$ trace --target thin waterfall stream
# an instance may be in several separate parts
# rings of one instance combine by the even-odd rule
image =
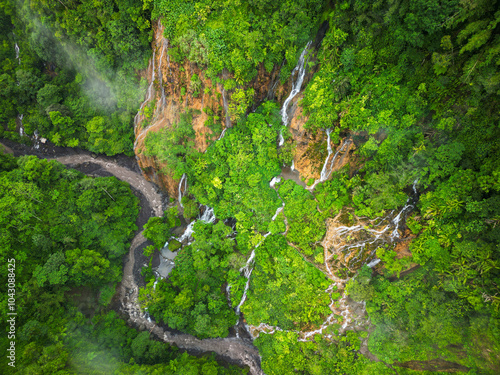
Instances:
[[[293,69],[291,74],[292,78],[292,89],[289,95],[284,102],[280,112],[282,117],[282,122],[285,127],[287,127],[289,122],[288,113],[288,107],[293,98],[299,93],[305,76],[306,68],[306,55],[312,42],[313,41],[309,41],[300,56],[297,64],[295,68]],[[284,143],[284,138],[281,130],[279,136],[279,142],[278,146],[281,147]],[[295,73],[297,74],[294,82],[293,78]]]

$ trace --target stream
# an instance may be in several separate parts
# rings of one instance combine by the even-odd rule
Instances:
[[[150,216],[163,216],[163,198],[155,186],[144,178],[133,159],[121,155],[113,157],[97,156],[87,151],[53,146],[45,143],[43,148],[37,149],[19,144],[2,138],[0,142],[12,150],[15,156],[32,155],[51,160],[56,160],[68,166],[83,170],[98,167],[102,170],[104,175],[113,175],[119,179],[128,182],[136,193],[141,196],[141,210],[140,215],[142,224],[132,241],[129,252],[124,261],[123,278],[117,289],[119,300],[119,311],[127,316],[130,324],[137,329],[151,332],[159,339],[194,353],[214,352],[223,359],[241,366],[249,366],[251,374],[259,375],[263,373],[260,366],[260,358],[257,348],[252,345],[251,341],[235,337],[229,338],[199,339],[192,335],[175,332],[159,326],[142,312],[137,299],[139,289],[136,278],[140,272],[141,264],[138,265],[136,260],[138,255],[142,254],[142,247],[146,241],[142,226]]]

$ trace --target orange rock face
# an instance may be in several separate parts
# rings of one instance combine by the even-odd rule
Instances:
[[[152,46],[154,53],[146,73],[148,81],[148,88],[145,100],[136,118],[135,125],[135,141],[134,148],[138,163],[144,172],[147,178],[168,192],[171,197],[177,197],[177,186],[179,181],[174,180],[169,174],[165,173],[166,165],[153,157],[147,157],[144,153],[146,135],[151,132],[157,132],[163,129],[167,129],[180,119],[180,115],[189,110],[193,116],[193,128],[195,132],[195,147],[199,152],[204,152],[208,146],[208,137],[212,135],[210,129],[204,125],[208,115],[202,109],[206,107],[213,109],[224,108],[222,88],[218,85],[212,88],[212,82],[204,77],[203,71],[195,64],[188,62],[181,64],[171,61],[168,54],[169,42],[163,35],[163,26],[158,21]],[[196,97],[190,88],[192,76],[196,74],[200,78],[201,84]],[[223,125],[224,117],[219,121]]]

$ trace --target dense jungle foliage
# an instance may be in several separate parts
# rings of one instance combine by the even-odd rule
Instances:
[[[5,0],[0,3],[0,37],[1,41],[0,104],[2,108],[0,115],[0,136],[28,143],[30,138],[19,136],[21,122],[26,136],[32,136],[35,131],[57,145],[84,148],[109,155],[120,153],[133,154],[133,118],[136,113],[143,95],[136,72],[144,67],[150,54],[149,43],[151,33],[150,16],[150,4],[139,1],[111,1],[101,2],[79,1],[21,1]]]
[[[136,70],[146,68],[152,20],[161,18],[169,44],[169,59],[197,64],[203,73],[190,83],[199,90],[206,79],[222,84],[228,95],[232,127],[203,154],[194,148],[193,111],[185,111],[172,126],[146,135],[144,154],[167,165],[160,173],[188,180],[180,206],[168,210],[163,218],[151,218],[144,233],[154,244],[144,251],[149,257],[166,242],[179,249],[170,277],[156,281],[150,265],[139,300],[155,320],[201,338],[226,337],[237,320],[239,307],[247,324],[278,327],[271,335],[261,331],[256,341],[265,374],[425,374],[458,371],[470,374],[500,374],[500,117],[500,8],[498,0],[349,0],[334,2],[314,0],[150,1],[139,2],[37,2],[1,2],[1,136],[17,139],[20,120],[29,136],[36,130],[54,143],[111,154],[132,152],[133,120],[141,98]],[[2,155],[2,215],[7,233],[2,235],[3,256],[31,260],[21,264],[24,314],[21,335],[24,363],[33,373],[65,368],[93,372],[103,363],[114,372],[178,373],[231,373],[239,370],[218,368],[213,358],[193,359],[130,329],[106,308],[120,274],[120,260],[134,226],[135,204],[126,186],[114,179],[91,179],[53,163],[25,157],[16,161]],[[310,160],[320,170],[327,154],[325,130],[330,129],[334,147],[349,138],[354,145],[349,164],[309,191],[301,181],[285,180],[269,185],[285,165],[290,166],[297,145],[293,134],[284,129],[277,102],[254,103],[253,83],[259,68],[278,71],[281,84],[289,80],[300,54],[327,21],[328,29],[321,43],[310,45],[306,67],[308,74],[298,98],[307,132],[323,140],[310,146]],[[335,270],[335,276],[351,276],[344,291],[333,284],[321,242],[327,232],[327,221],[342,211],[370,219],[396,216],[411,195],[413,207],[399,228],[403,236],[375,250],[381,264],[373,268]],[[332,325],[304,342],[300,333],[317,329],[346,292],[352,300],[365,303],[368,322],[339,334],[344,317],[335,315]],[[218,220],[214,223],[196,222],[192,238],[182,244],[174,240],[180,212],[189,223],[211,206]],[[100,306],[91,318],[74,308],[76,288],[87,291]],[[285,146],[277,147],[278,133],[285,131]],[[107,192],[123,200],[111,203]]]
[[[1,360],[0,371],[5,374],[138,374],[240,374],[240,369],[233,367],[223,368],[210,356],[197,358],[179,353],[177,348],[151,339],[148,332],[139,333],[130,327],[109,307],[122,273],[122,256],[128,251],[129,241],[136,227],[134,223],[138,213],[137,200],[126,183],[112,177],[90,178],[55,161],[40,160],[33,156],[16,159],[0,152],[0,220],[2,229],[0,236],[2,264],[11,264],[15,259],[15,337],[9,340],[7,334],[1,334],[0,347],[5,354],[11,340],[16,342],[16,368],[8,367],[8,361]],[[1,311],[3,316],[12,311],[8,303],[9,293],[1,294]],[[7,272],[3,272],[1,278],[2,285],[7,285]],[[2,319],[3,332],[10,323]]]

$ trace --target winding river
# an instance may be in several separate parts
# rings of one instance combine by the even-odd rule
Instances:
[[[94,168],[100,169],[102,174],[110,174],[130,184],[136,194],[141,198],[140,227],[132,241],[129,252],[124,261],[123,278],[117,290],[119,298],[119,311],[128,317],[129,324],[140,330],[146,330],[152,333],[160,340],[173,344],[182,349],[197,353],[214,352],[223,359],[241,366],[249,366],[251,374],[258,375],[264,374],[260,365],[260,358],[257,348],[253,346],[250,340],[236,337],[228,338],[200,339],[188,334],[173,332],[158,325],[153,321],[145,317],[138,303],[138,293],[139,289],[134,272],[141,266],[136,264],[136,251],[140,251],[146,240],[143,234],[142,226],[149,217],[163,215],[163,198],[154,185],[145,179],[133,159],[122,156],[114,157],[97,156],[87,151],[49,146],[38,150],[6,140],[0,140],[0,142],[12,150],[15,156],[33,155],[50,160],[56,160],[67,166],[82,170]]]

